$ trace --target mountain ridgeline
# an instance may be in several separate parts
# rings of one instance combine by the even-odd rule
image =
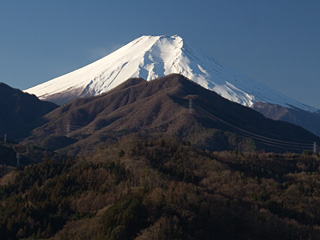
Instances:
[[[313,108],[281,94],[260,83],[240,74],[229,68],[223,65],[218,61],[196,47],[186,41],[179,36],[175,35],[173,36],[143,36],[134,40],[117,50],[101,59],[79,69],[26,90],[26,92],[32,93],[36,95],[41,99],[64,103],[71,100],[72,98],[94,96],[104,93],[118,86],[130,78],[141,78],[149,81],[170,74],[180,74],[197,83],[203,87],[213,91],[225,98],[249,107],[256,102],[263,102],[275,104],[287,107],[296,107],[308,111],[317,111],[317,109]]]
[[[319,142],[320,138],[302,128],[289,123],[267,119],[261,114],[251,109],[225,99],[214,92],[205,89],[199,85],[181,75],[173,74],[149,82],[138,78],[130,79],[109,92],[96,97],[77,99],[56,109],[45,116],[47,123],[35,129],[27,141],[36,143],[52,150],[58,150],[76,154],[80,152],[85,153],[95,146],[108,141],[114,141],[125,135],[132,134],[151,135],[149,134],[167,135],[179,138],[203,149],[216,150],[229,150],[238,149],[244,151],[252,151],[260,149],[278,152],[312,150],[313,141]]]
[[[61,105],[80,97],[85,97],[96,96],[106,92],[118,86],[130,78],[142,78],[148,81],[173,73],[181,74],[204,87],[217,93],[223,97],[230,100],[255,109],[271,119],[287,121],[301,126],[314,133],[320,136],[320,110],[304,104],[286,96],[225,66],[215,59],[183,39],[179,36],[143,36],[136,39],[112,53],[88,65],[69,73],[28,89],[25,91],[37,95],[40,99],[54,102]]]
[[[265,116],[274,120],[279,120],[289,122],[301,126],[306,129],[319,136],[320,136],[320,112],[311,112],[303,110],[302,109],[293,107],[289,108],[284,107],[279,105],[261,102],[257,102],[251,107],[255,110],[261,113]]]
[[[4,83],[0,83],[0,135],[3,140],[5,133],[8,139],[21,139],[28,136],[31,130],[40,125],[44,122],[42,117],[46,114],[58,107],[56,104],[49,102],[44,101],[40,101],[36,96],[25,93],[20,90],[12,88]]]

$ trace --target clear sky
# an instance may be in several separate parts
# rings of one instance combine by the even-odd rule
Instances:
[[[286,95],[312,106],[320,108],[320,4],[320,0],[169,0],[154,1],[150,0],[36,0],[0,0],[0,81],[18,89],[26,89],[86,65],[102,57],[142,35],[179,35],[187,41],[200,48],[227,66]]]

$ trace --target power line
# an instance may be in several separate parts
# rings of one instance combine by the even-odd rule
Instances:
[[[233,125],[215,116],[203,109],[202,110],[215,117],[215,119],[220,121],[227,125],[236,129],[243,132],[247,133],[251,135],[262,139],[269,140],[274,142],[278,142],[280,144],[295,145],[299,145],[299,146],[303,145],[310,146],[310,143],[303,143],[293,142],[281,140],[276,139],[268,137],[265,137],[265,136],[250,132],[251,131],[245,130],[243,129]]]
[[[266,145],[279,148],[291,150],[311,150],[316,151],[314,144],[308,143],[303,143],[287,141],[272,138],[263,136],[249,131],[236,126],[214,115],[201,107],[197,105],[193,107],[198,109],[196,110],[200,111],[200,113],[213,120],[218,121],[240,132],[244,135],[254,139],[261,142]]]

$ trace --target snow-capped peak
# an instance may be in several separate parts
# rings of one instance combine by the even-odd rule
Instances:
[[[132,77],[140,77],[149,81],[156,78],[173,73],[179,73],[208,89],[212,90],[224,97],[230,100],[250,107],[256,102],[263,102],[281,105],[287,107],[295,107],[309,111],[317,111],[317,109],[307,106],[293,99],[287,97],[259,83],[232,70],[227,68],[214,59],[190,44],[186,44],[180,36],[175,35],[173,36],[143,36],[136,39],[112,53],[104,57],[99,60],[72,72],[26,90],[25,91],[36,95],[41,99],[50,100],[61,104],[74,98],[84,96],[91,96],[100,94],[110,90]]]

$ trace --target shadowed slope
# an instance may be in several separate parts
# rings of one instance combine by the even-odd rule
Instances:
[[[311,132],[319,136],[320,136],[320,112],[310,112],[297,108],[291,107],[293,108],[288,108],[277,105],[259,102],[258,102],[253,105],[253,109],[260,112],[265,116],[274,120],[279,120],[289,122],[301,126]]]
[[[5,133],[8,138],[14,139],[21,138],[27,136],[32,129],[40,125],[42,116],[46,114],[54,109],[59,107],[53,103],[41,101],[34,95],[27,94],[17,89],[12,88],[7,85],[3,83],[0,83],[0,133],[1,139]]]
[[[240,148],[244,150],[254,150],[254,146],[266,148],[266,138],[307,143],[320,140],[317,137],[301,128],[291,124],[270,120],[253,110],[227,100],[215,93],[205,89],[193,82],[178,74],[173,74],[149,82],[139,79],[130,79],[113,90],[103,95],[96,97],[76,100],[57,109],[45,116],[49,122],[33,132],[33,136],[29,140],[35,141],[40,138],[43,146],[53,149],[60,149],[70,145],[69,149],[83,149],[88,146],[95,147],[98,143],[132,133],[154,133],[167,134],[185,139],[195,144],[208,149],[217,150]],[[248,137],[258,140],[256,145],[249,141]]]

